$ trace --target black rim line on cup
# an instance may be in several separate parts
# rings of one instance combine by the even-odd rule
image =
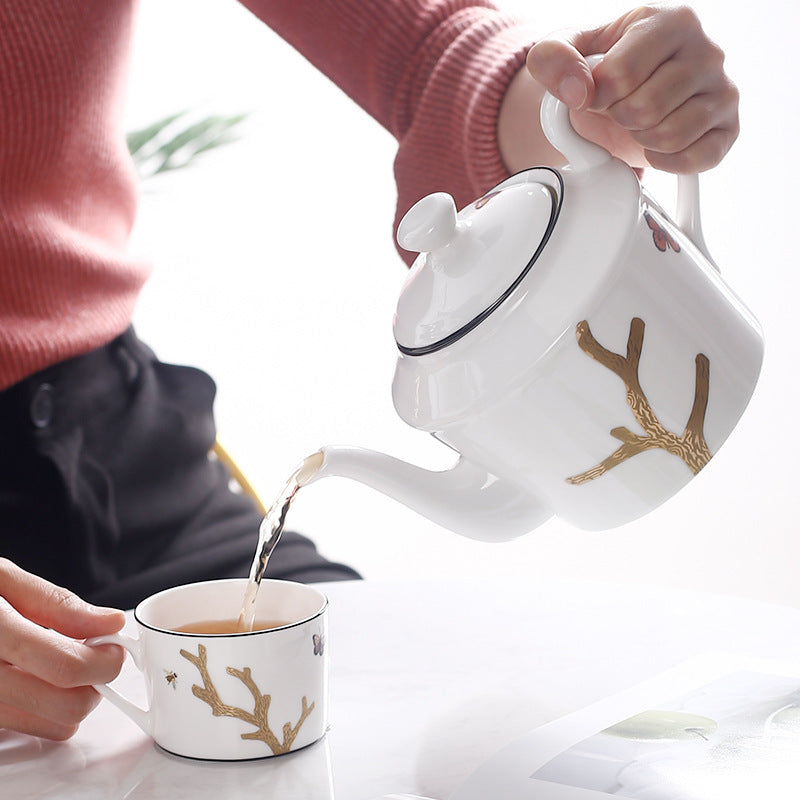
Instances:
[[[146,623],[139,617],[139,605],[134,609],[133,614],[134,620],[143,627],[156,632],[177,636],[196,638],[236,638],[269,633],[273,631],[282,631],[308,623],[322,616],[327,609],[329,604],[327,596],[318,591],[324,601],[322,607],[315,613],[303,619],[271,628],[266,628],[257,630],[217,634],[208,634],[179,631]]]
[[[153,631],[170,635],[194,638],[237,638],[286,630],[295,627],[308,623],[320,617],[327,609],[329,601],[325,597],[325,603],[318,612],[301,620],[270,628],[264,628],[256,630],[227,633],[197,633],[182,631],[178,631],[164,627],[160,627],[144,622],[135,611],[133,615],[136,622],[143,627]]]
[[[551,212],[547,227],[541,241],[530,260],[518,276],[500,296],[497,300],[456,331],[433,343],[417,347],[408,347],[395,340],[398,348],[404,355],[417,357],[433,353],[451,345],[473,330],[484,321],[510,296],[523,280],[535,263],[549,240],[558,218],[563,203],[564,191],[563,177],[554,169],[549,167],[537,167],[533,170],[543,170],[552,173],[557,179],[560,190],[557,197],[551,197]],[[541,183],[555,195],[554,187]],[[506,180],[511,180],[518,175],[532,170],[524,170]]]
[[[177,758],[183,760],[212,763],[225,764],[230,764],[263,761],[274,759],[301,752],[313,746],[322,740],[327,734],[327,728],[322,733],[319,738],[300,747],[284,752],[267,754],[242,758],[224,758],[202,757],[184,755],[168,749],[159,743],[154,741],[156,747],[171,758]]]

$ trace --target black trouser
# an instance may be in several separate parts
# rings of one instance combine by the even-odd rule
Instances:
[[[161,363],[130,329],[105,347],[47,369],[0,393],[0,553],[25,569],[67,587],[93,603],[130,607],[157,590],[182,583],[211,578],[246,577],[256,548],[261,517],[250,498],[230,490],[227,469],[208,456],[216,437],[212,409],[216,388],[210,377],[197,369]],[[287,530],[270,561],[267,576],[307,582],[359,578],[354,569],[322,559],[309,539]]]

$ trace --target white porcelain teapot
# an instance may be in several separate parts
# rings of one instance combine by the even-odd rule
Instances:
[[[433,473],[379,453],[355,448],[326,447],[319,477],[344,475],[395,498],[450,530],[481,540],[504,540],[529,532],[554,514],[580,528],[594,530],[612,528],[642,516],[670,497],[697,474],[727,438],[744,411],[757,382],[763,356],[763,338],[757,321],[724,281],[706,251],[700,228],[696,175],[678,177],[677,224],[645,192],[631,168],[573,131],[566,106],[547,94],[541,113],[543,131],[569,163],[563,168],[536,167],[516,174],[458,213],[449,194],[426,196],[407,213],[397,232],[401,247],[419,252],[398,302],[393,330],[400,353],[393,384],[395,410],[411,426],[430,433],[460,454],[452,469]]]

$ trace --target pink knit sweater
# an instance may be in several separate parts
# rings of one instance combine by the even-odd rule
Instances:
[[[149,273],[149,265],[131,257],[126,248],[136,209],[137,186],[121,123],[136,0],[4,0],[0,5],[0,390],[45,367],[108,342],[128,326],[140,290]],[[398,216],[426,192],[449,190],[460,206],[475,198],[506,175],[497,148],[495,131],[498,108],[510,79],[521,66],[530,37],[486,0],[244,0],[244,5],[286,39],[397,138]]]

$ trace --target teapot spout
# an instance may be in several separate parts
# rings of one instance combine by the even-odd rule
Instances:
[[[535,496],[516,485],[497,477],[462,457],[449,469],[442,471],[431,471],[378,452],[361,448],[339,447],[324,447],[321,451],[323,462],[310,482],[325,477],[344,477],[360,482],[400,502],[438,525],[470,538],[485,541],[504,541],[516,538],[543,524],[554,513]]]

